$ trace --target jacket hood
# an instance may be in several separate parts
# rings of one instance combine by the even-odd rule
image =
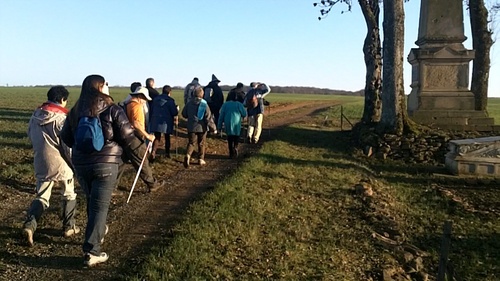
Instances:
[[[36,109],[32,116],[34,120],[36,120],[39,125],[44,125],[55,121],[57,119],[62,117],[60,116],[66,116],[69,110],[57,104],[50,102],[46,102]]]

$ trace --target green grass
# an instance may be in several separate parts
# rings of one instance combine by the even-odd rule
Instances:
[[[497,250],[500,246],[500,225],[498,221],[500,196],[495,188],[488,186],[470,186],[439,182],[431,173],[440,172],[439,167],[411,165],[388,161],[380,162],[370,159],[352,157],[349,150],[351,145],[347,133],[331,130],[339,125],[340,105],[317,113],[308,122],[288,127],[273,135],[273,141],[265,143],[260,153],[244,162],[238,171],[218,184],[214,190],[187,210],[185,220],[175,227],[173,236],[155,248],[147,259],[126,278],[132,280],[253,280],[270,279],[293,280],[366,280],[370,277],[380,278],[381,268],[394,266],[398,259],[397,253],[378,244],[371,238],[372,232],[398,234],[408,242],[430,253],[431,257],[425,258],[426,271],[434,275],[437,271],[438,257],[443,221],[453,220],[453,235],[450,258],[460,276],[465,280],[496,280],[500,273],[500,257]],[[45,101],[48,88],[0,88],[0,182],[4,186],[33,188],[32,147],[26,137],[27,123],[34,108]],[[361,97],[278,94],[268,96],[272,103],[298,102],[313,98],[341,101],[346,116],[352,121],[361,117],[363,101]],[[376,179],[374,200],[364,201],[354,195],[352,185],[366,178]],[[112,89],[110,94],[119,102],[128,94],[128,89]],[[496,109],[500,99],[490,99],[489,112],[491,117],[500,116]],[[79,88],[70,88],[70,104],[74,103],[79,93]],[[174,97],[182,106],[182,91],[174,91]],[[452,191],[454,196],[445,196],[438,187]]]
[[[156,247],[144,263],[125,279],[132,280],[365,280],[372,278],[380,281],[382,268],[402,266],[402,254],[387,247],[383,247],[372,238],[372,232],[387,233],[393,238],[398,237],[428,253],[430,257],[424,257],[425,271],[436,276],[443,223],[447,220],[453,221],[453,235],[450,258],[459,276],[466,280],[496,280],[500,272],[499,238],[500,226],[497,209],[482,211],[483,206],[497,206],[500,200],[497,190],[490,187],[473,187],[439,184],[433,173],[442,172],[442,168],[422,165],[404,165],[400,162],[384,161],[351,157],[348,133],[324,129],[321,116],[334,115],[338,112],[337,106],[322,112],[306,124],[296,124],[274,134],[273,141],[265,143],[260,153],[246,161],[233,175],[217,185],[214,190],[188,209],[185,220],[176,226],[173,237]],[[364,201],[354,195],[353,186],[360,181],[371,178],[375,193],[372,200]],[[468,204],[442,194],[437,186],[457,192],[457,197],[466,200]]]
[[[174,238],[154,251],[138,276],[130,280],[250,280],[273,279],[296,280],[366,280],[366,271],[375,270],[372,265],[378,265],[383,257],[370,241],[370,228],[351,212],[361,208],[361,203],[352,197],[351,186],[359,180],[358,163],[340,152],[341,144],[332,150],[331,140],[345,141],[339,132],[318,131],[313,129],[289,128],[274,137],[274,141],[266,143],[258,155],[246,161],[236,173],[218,185],[215,190],[190,208],[186,220],[176,227]]]

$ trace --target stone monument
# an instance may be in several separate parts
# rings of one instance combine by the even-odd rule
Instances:
[[[475,110],[475,102],[473,93],[469,89],[469,63],[474,57],[474,50],[468,50],[462,45],[466,38],[464,34],[463,11],[462,0],[421,0],[419,30],[416,44],[420,47],[411,49],[408,60],[412,67],[412,77],[411,86],[412,90],[408,98],[408,111],[410,118],[418,123],[429,125],[445,129],[462,130],[493,131],[494,119],[488,117],[487,112]]]

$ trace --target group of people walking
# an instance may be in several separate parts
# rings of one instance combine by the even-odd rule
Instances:
[[[154,178],[149,162],[156,159],[162,136],[164,137],[166,157],[170,157],[170,137],[178,123],[179,107],[171,96],[171,87],[165,84],[161,94],[154,88],[154,79],[148,78],[144,87],[138,82],[132,82],[130,95],[122,102],[116,104],[110,95],[107,81],[101,75],[89,75],[83,80],[80,96],[71,110],[66,109],[69,93],[63,86],[54,86],[47,92],[47,101],[34,111],[29,123],[28,135],[34,150],[34,167],[36,179],[36,198],[31,202],[23,228],[23,234],[28,244],[33,245],[34,235],[43,212],[48,208],[53,186],[57,183],[62,183],[63,207],[63,236],[68,237],[77,234],[82,230],[75,224],[75,216],[77,205],[73,179],[75,175],[86,197],[87,222],[83,246],[84,264],[90,266],[107,261],[109,256],[100,249],[109,228],[106,223],[111,197],[124,163],[130,162],[139,173],[150,193],[164,187],[165,181]],[[212,74],[212,81],[206,86],[202,88],[196,77],[184,90],[184,107],[181,113],[187,120],[188,143],[183,163],[186,168],[190,165],[192,153],[198,145],[199,165],[205,165],[205,144],[208,131],[225,130],[228,137],[229,157],[237,157],[242,119],[248,116],[249,120],[248,138],[250,142],[257,143],[261,132],[264,109],[264,96],[270,92],[270,88],[264,84],[252,83],[248,93],[244,93],[242,82],[230,91],[225,102],[222,91],[218,85],[220,81]],[[152,149],[147,158],[148,148]]]

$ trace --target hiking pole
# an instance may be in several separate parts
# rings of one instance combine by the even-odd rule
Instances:
[[[176,146],[175,150],[176,156],[176,160],[178,157],[178,124],[176,124],[175,127],[175,146]]]
[[[135,178],[129,195],[126,203],[128,204],[129,201],[133,192],[134,188],[136,184],[141,171],[146,158],[148,154],[148,152],[151,148],[153,143],[154,142],[150,141],[147,147],[146,151],[139,167]]]

